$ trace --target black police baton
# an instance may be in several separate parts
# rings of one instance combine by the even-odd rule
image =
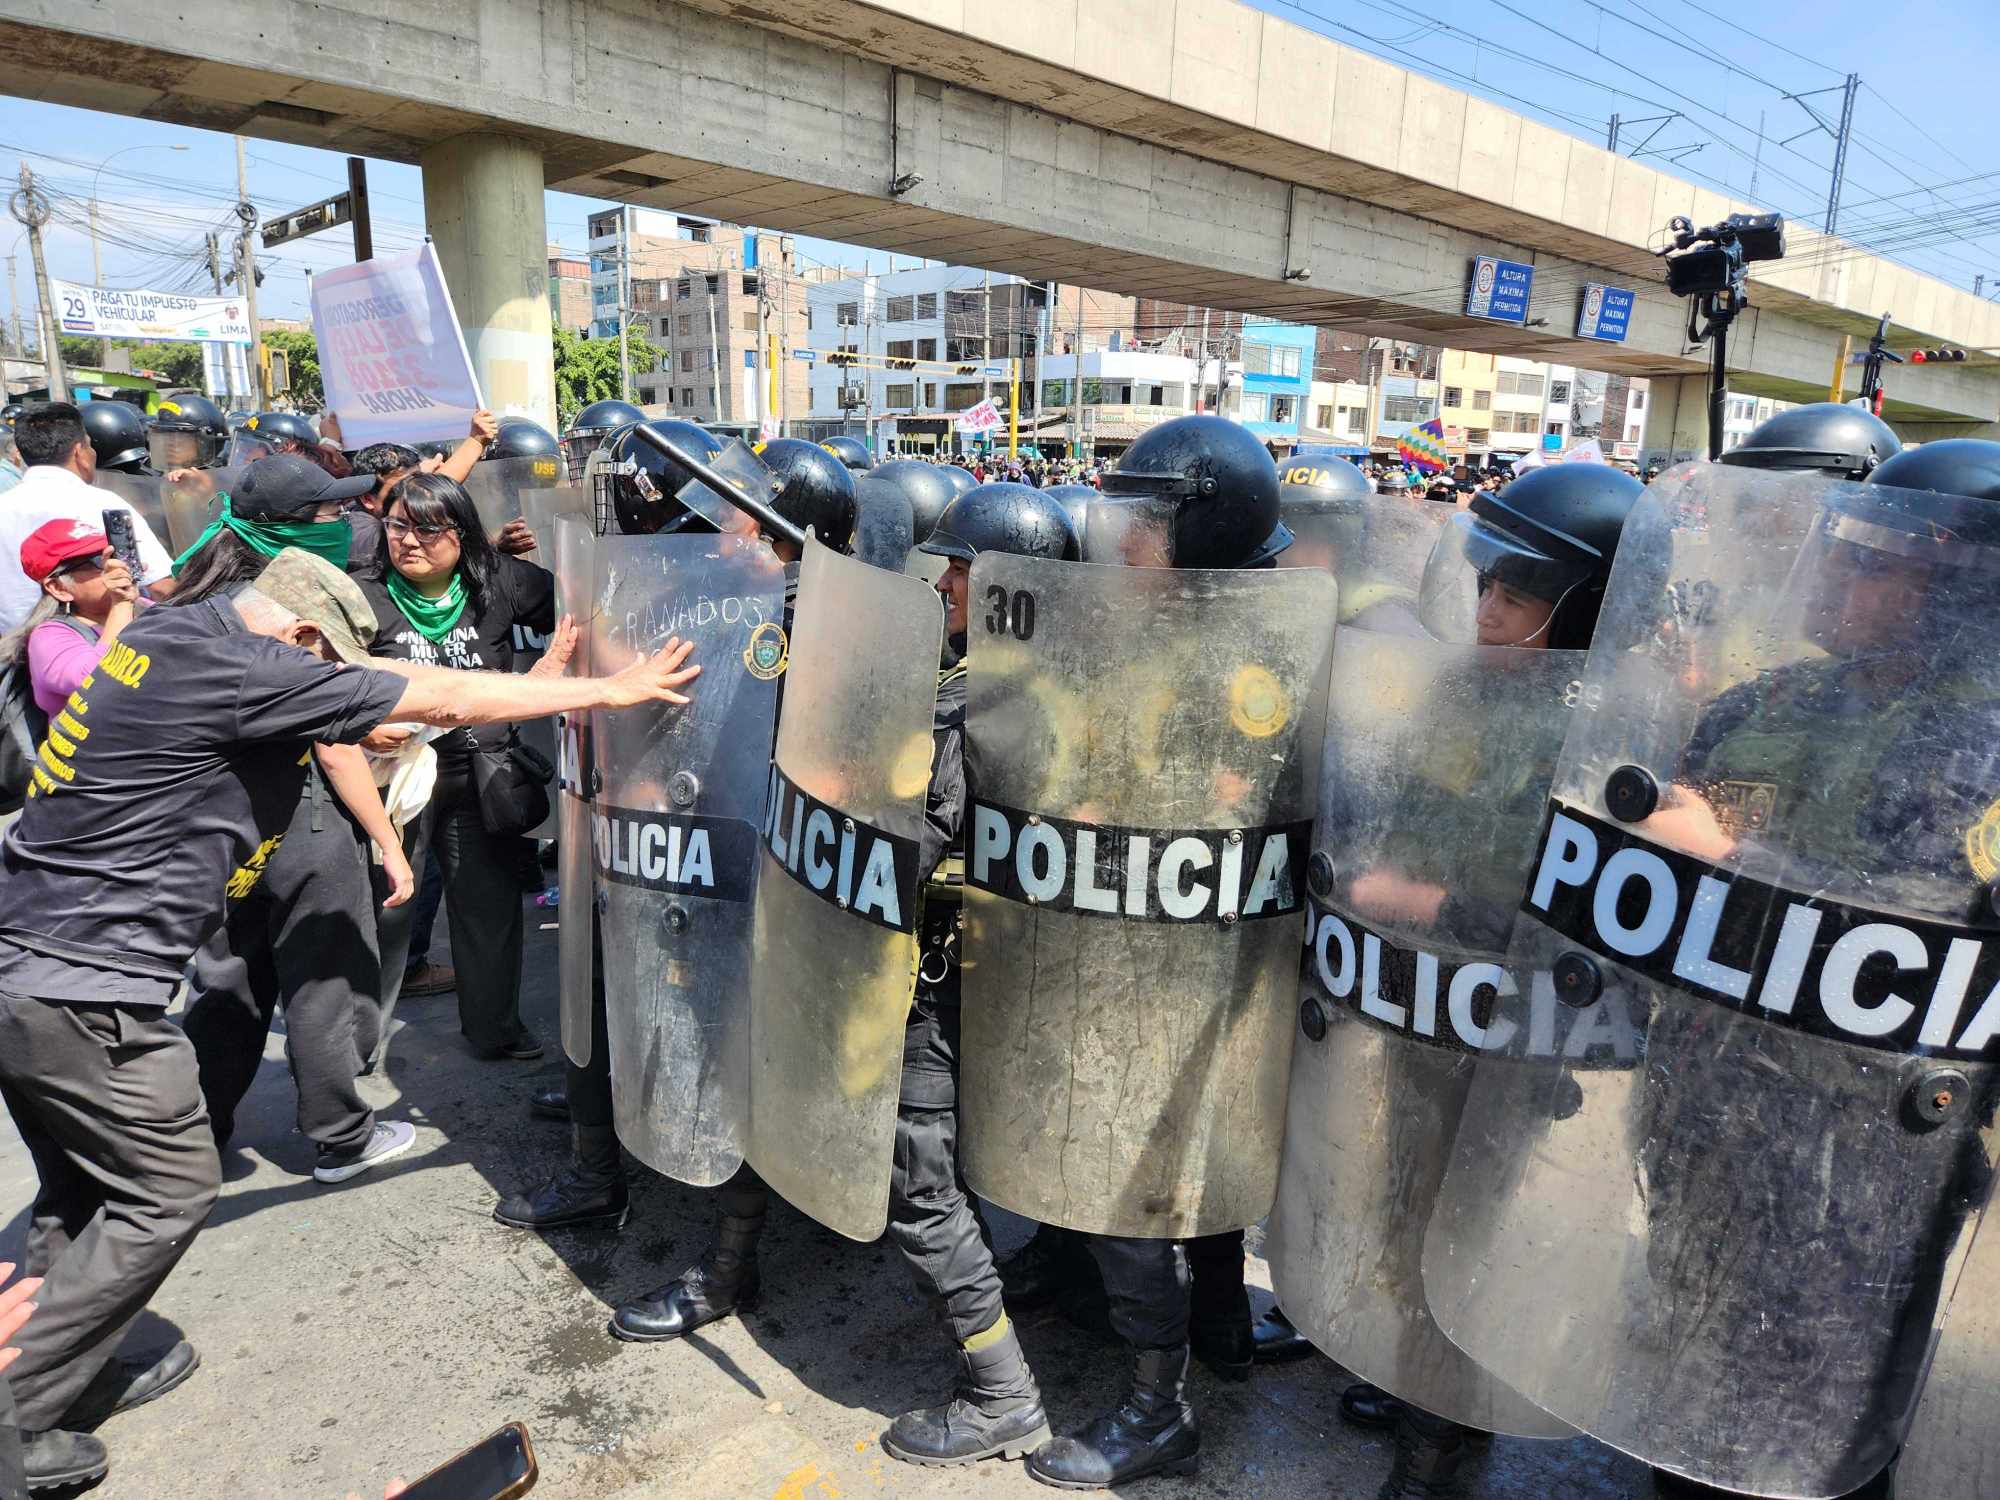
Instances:
[[[731,503],[758,522],[765,530],[803,548],[807,536],[804,530],[775,511],[767,500],[754,496],[705,462],[642,422],[631,429],[633,435],[670,460],[682,466]]]

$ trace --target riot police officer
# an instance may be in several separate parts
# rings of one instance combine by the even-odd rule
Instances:
[[[945,603],[945,645],[939,671],[934,756],[925,817],[935,836],[953,851],[921,887],[918,983],[906,1026],[888,1232],[905,1258],[921,1292],[938,1308],[959,1349],[961,1380],[948,1403],[900,1415],[882,1438],[884,1450],[906,1462],[952,1466],[991,1456],[1019,1457],[1037,1450],[1050,1436],[1041,1398],[1003,1304],[1002,1286],[986,1236],[968,1197],[957,1154],[962,834],[966,798],[962,754],[970,564],[983,551],[1075,562],[1079,542],[1061,507],[1027,486],[989,482],[952,501],[921,548],[947,564],[935,587]]]
[[[1090,1488],[1116,1484],[1152,1473],[1192,1473],[1201,1444],[1197,1422],[1186,1392],[1193,1323],[1215,1341],[1217,1362],[1246,1372],[1250,1361],[1249,1307],[1243,1284],[1242,1233],[1236,1230],[1195,1241],[1092,1234],[1085,1239],[1104,1281],[1112,1328],[1132,1351],[1135,1366],[1126,1396],[1116,1407],[1029,1457],[1030,1475],[1055,1487]],[[1228,569],[1270,567],[1293,539],[1279,515],[1278,474],[1270,456],[1253,434],[1223,418],[1192,416],[1159,425],[1141,437],[1106,476],[1087,516],[1084,560],[1140,567]],[[1204,1265],[1202,1308],[1190,1309],[1190,1261]]]
[[[837,458],[848,470],[859,473],[869,471],[873,466],[873,461],[866,447],[859,439],[847,434],[839,434],[825,440],[820,446]]]
[[[148,466],[149,450],[144,414],[134,405],[126,401],[101,399],[83,402],[79,408],[85,430],[92,443],[99,472],[144,473]]]
[[[859,509],[851,466],[830,447],[795,439],[780,438],[763,443],[753,451],[780,483],[774,507],[789,521],[816,534],[822,542],[844,553],[850,551]],[[799,548],[782,537],[766,537],[782,561],[793,564],[799,560]]]
[[[1715,861],[1778,829],[1729,794],[1751,777],[1772,785],[1772,816],[1793,825],[1783,832],[1813,849],[1826,872],[1866,868],[1889,899],[1937,871],[1972,863],[1973,875],[1992,881],[1974,854],[2000,803],[2000,759],[1992,748],[2000,723],[2000,697],[1944,643],[1990,583],[1956,561],[1946,542],[1962,543],[1961,558],[2000,546],[2000,508],[1984,520],[1962,503],[1942,502],[1935,514],[1888,495],[1876,506],[1870,496],[1893,489],[2000,502],[2000,443],[1969,439],[1940,440],[1879,458],[1871,426],[1848,424],[1842,417],[1874,418],[1855,408],[1829,406],[1782,413],[1752,435],[1802,412],[1827,411],[1830,429],[1790,435],[1798,460],[1784,464],[1861,480],[1849,500],[1833,502],[1797,566],[1833,581],[1798,626],[1825,654],[1762,674],[1719,695],[1701,716],[1665,807],[1645,824],[1675,845]],[[1922,745],[1940,743],[1970,747],[1949,776],[1924,776],[1916,786],[1887,769],[1909,763]],[[1655,1468],[1660,1494],[1718,1500],[1742,1493]],[[1881,1433],[1909,1414],[1881,1407],[1855,1412],[1859,1440],[1890,1446]],[[1882,1473],[1849,1494],[1848,1500],[1888,1500],[1895,1492],[1894,1459]],[[1922,1332],[1951,1292],[1933,1283],[1906,1321]],[[1916,689],[1939,674],[1951,679],[1934,695]],[[1813,822],[1809,839],[1796,825]]]
[[[895,459],[877,466],[870,472],[873,478],[895,484],[911,506],[914,541],[920,545],[931,534],[948,505],[973,487],[972,477],[963,470],[912,459]],[[955,475],[964,477],[962,486],[953,479]]]
[[[622,400],[608,399],[591,403],[582,409],[560,439],[561,448],[567,462],[568,476],[573,483],[581,481],[589,458],[610,435],[647,419],[638,407]]]
[[[220,466],[225,459],[231,428],[219,407],[210,399],[198,393],[184,391],[171,394],[159,402],[146,438],[152,468],[163,474],[178,469],[206,469]]]
[[[1878,417],[1861,407],[1822,401],[1781,411],[1761,424],[1736,447],[1723,454],[1719,461],[1730,466],[1792,472],[1816,472],[1854,480],[1867,479],[1875,469],[1900,453],[1902,445],[1891,428]]]

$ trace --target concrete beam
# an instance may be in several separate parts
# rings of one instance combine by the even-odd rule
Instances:
[[[212,0],[198,32],[146,0],[0,0],[0,88],[409,161],[468,132],[504,132],[535,144],[551,186],[1068,282],[1653,377],[1700,373],[1706,356],[1682,343],[1683,307],[1666,296],[1643,244],[1672,211],[1717,218],[1732,205],[1455,92],[1226,0],[1019,0],[1006,22],[957,0],[428,0],[347,0],[285,8],[269,0]],[[1842,311],[1791,287],[1810,267],[1787,262],[1731,339],[1737,388],[1799,401],[1826,391]],[[1492,252],[1536,263],[1538,328],[1516,330],[1461,315],[1468,260]],[[1929,367],[1898,370],[1894,387],[1914,418],[2000,419],[2000,374]],[[1585,280],[1609,280],[1641,290],[1627,346],[1574,340],[1575,301]],[[1850,265],[1840,274],[1930,311],[1957,304],[1926,279]],[[1292,47],[1316,80],[1294,100],[1282,94]],[[940,81],[966,75],[1039,108]],[[899,196],[890,183],[911,172],[923,180]]]

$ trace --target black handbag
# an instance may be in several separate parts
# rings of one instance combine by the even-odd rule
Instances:
[[[473,778],[483,826],[497,836],[519,836],[540,825],[549,815],[551,804],[548,789],[556,770],[544,755],[520,739],[516,725],[508,724],[499,743],[490,745],[473,736],[471,749]]]

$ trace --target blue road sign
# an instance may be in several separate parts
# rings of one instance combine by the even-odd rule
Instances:
[[[1622,343],[1626,340],[1631,314],[1636,299],[1633,290],[1591,283],[1584,286],[1576,331],[1577,337],[1607,342]]]
[[[816,362],[818,355],[818,351],[806,348],[792,350],[792,357],[796,360],[807,362]]]
[[[1494,257],[1474,257],[1465,310],[1467,316],[1521,325],[1526,324],[1532,288],[1534,268],[1530,265],[1502,260]]]

